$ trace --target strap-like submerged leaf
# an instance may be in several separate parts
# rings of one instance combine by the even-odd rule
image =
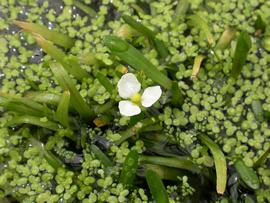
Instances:
[[[72,80],[61,64],[57,63],[50,63],[50,67],[59,84],[65,91],[69,91],[70,93],[70,100],[71,104],[82,117],[87,118],[93,119],[95,115],[94,111],[89,107],[80,94]]]
[[[34,33],[38,34],[44,38],[58,45],[68,49],[69,48],[73,47],[75,40],[66,35],[53,30],[48,29],[46,26],[41,25],[33,23],[26,22],[20,21],[14,21],[14,24],[21,28],[26,32],[30,33]]]
[[[172,83],[172,82],[167,76],[162,73],[148,60],[144,57],[144,55],[131,45],[125,41],[118,37],[114,36],[106,36],[104,42],[106,46],[110,49],[111,53],[117,56],[122,60],[130,65],[134,68],[140,71],[142,71],[150,78],[162,86],[167,89],[171,89]]]
[[[51,110],[47,107],[46,106],[31,100],[31,99],[26,98],[8,94],[0,92],[0,106],[1,106],[11,111],[24,115],[36,116],[40,117],[41,116],[46,117],[51,120],[54,120],[54,114],[52,110]]]
[[[257,175],[253,169],[253,168],[246,166],[242,159],[237,159],[234,164],[236,170],[239,175],[245,184],[251,188],[255,190],[259,188],[260,185],[259,180]]]
[[[69,125],[69,118],[68,114],[69,108],[70,99],[70,95],[69,91],[65,91],[62,95],[62,96],[58,105],[56,113],[56,116],[59,121],[64,127],[68,127]]]
[[[153,156],[147,156],[143,155],[140,157],[140,161],[144,163],[155,164],[160,165],[177,168],[187,170],[195,173],[199,173],[201,169],[190,160],[186,157],[182,157],[178,156],[177,158],[173,157],[169,157]]]
[[[139,156],[138,152],[134,150],[131,150],[127,156],[123,165],[123,168],[120,175],[120,182],[124,184],[125,185],[132,185],[135,178],[138,166],[138,162]]]
[[[226,161],[225,157],[223,153],[220,149],[217,144],[208,137],[204,135],[198,135],[198,137],[202,142],[204,144],[209,148],[213,156],[215,165],[216,173],[216,179],[217,177],[216,183],[216,187],[217,193],[222,194],[225,192],[227,180],[227,170]]]
[[[125,22],[130,26],[136,30],[138,32],[144,35],[149,38],[150,42],[152,42],[152,43],[159,54],[161,58],[166,58],[168,55],[168,51],[167,47],[165,47],[164,43],[160,40],[156,38],[156,33],[151,30],[139,22],[135,20],[131,17],[126,15],[123,15],[122,17]]]
[[[98,72],[97,76],[96,76],[101,85],[111,94],[112,94],[114,88],[112,84],[108,78],[102,74],[103,73]]]
[[[108,156],[101,151],[102,150],[95,145],[93,143],[90,148],[92,153],[94,154],[96,158],[100,160],[102,164],[106,167],[112,167],[113,165],[112,161],[108,158]]]
[[[248,53],[251,47],[251,41],[250,37],[248,33],[244,31],[242,31],[237,40],[236,48],[235,51],[233,59],[233,64],[231,72],[231,77],[236,78],[239,76],[242,70],[247,58]]]
[[[11,126],[19,124],[29,124],[34,125],[45,128],[56,131],[60,129],[59,125],[56,123],[52,121],[46,119],[46,117],[43,121],[43,118],[39,117],[32,116],[26,115],[22,115],[24,116],[16,116],[12,118],[12,119],[7,122],[6,126]]]
[[[157,203],[169,203],[169,201],[168,194],[164,185],[162,181],[156,172],[152,170],[148,170],[146,173],[146,180],[151,193],[154,199]]]
[[[234,28],[228,27],[230,28],[225,29],[216,45],[215,49],[219,49],[223,50],[227,48],[230,44],[233,39],[234,39],[236,34],[236,30]]]
[[[189,17],[191,23],[193,27],[198,27],[200,29],[207,39],[208,42],[211,46],[214,42],[214,38],[209,27],[208,23],[205,18],[204,18],[198,13],[196,14],[195,14]]]
[[[41,36],[35,33],[33,33],[33,35],[37,42],[40,47],[48,54],[58,62],[62,64],[62,65],[66,70],[67,71],[76,78],[76,79],[81,80],[84,78],[88,78],[90,76],[89,75],[86,70],[82,69],[76,60],[73,60],[75,59],[71,57],[67,57],[65,53],[60,49],[53,45],[52,43]]]

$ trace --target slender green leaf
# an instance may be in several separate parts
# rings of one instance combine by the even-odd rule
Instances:
[[[184,17],[190,6],[190,4],[189,0],[178,0],[177,6],[175,11],[174,18],[174,19],[177,25],[181,20],[185,19]]]
[[[125,22],[137,31],[142,34],[149,38],[149,39],[153,44],[155,48],[158,52],[161,57],[164,58],[168,56],[168,50],[165,46],[163,42],[156,38],[156,33],[151,30],[139,22],[135,20],[131,17],[126,15],[123,15],[122,17]]]
[[[93,143],[90,148],[92,153],[94,154],[96,158],[100,160],[102,164],[106,167],[112,167],[113,165],[112,161],[95,145]]]
[[[194,60],[194,64],[193,65],[191,78],[193,79],[197,79],[197,76],[201,67],[201,64],[204,58],[204,56],[202,55],[197,55]]]
[[[266,24],[264,20],[261,16],[262,15],[258,15],[256,20],[255,23],[255,28],[256,30],[262,32],[260,33],[264,33],[266,28]]]
[[[47,27],[42,25],[31,23],[20,21],[16,21],[15,19],[14,24],[21,28],[26,32],[32,33],[36,33],[43,37],[44,38],[58,45],[68,49],[74,46],[75,40],[71,38],[66,35],[53,30],[48,29]]]
[[[196,14],[195,14],[189,17],[191,24],[194,27],[198,27],[200,29],[207,39],[208,42],[211,46],[214,42],[214,38],[209,27],[208,23],[205,18],[204,18],[198,13]]]
[[[253,100],[251,104],[252,110],[254,114],[256,119],[260,122],[263,122],[264,120],[264,114],[261,103],[259,100]]]
[[[29,115],[41,117],[40,116],[46,117],[51,120],[53,120],[55,119],[53,111],[43,105],[31,100],[31,99],[20,97],[17,96],[4,93],[0,93],[0,105],[9,110],[12,111],[25,115]]]
[[[119,180],[122,184],[127,185],[132,185],[135,178],[138,166],[138,162],[139,156],[138,152],[134,150],[131,150],[127,156],[123,165],[123,167],[120,176],[120,180]]]
[[[147,170],[152,170],[156,172],[161,179],[168,180],[178,181],[179,180],[178,177],[181,177],[185,175],[188,175],[188,172],[183,170],[181,170],[177,168],[173,168],[160,165],[147,164],[143,164],[142,167],[142,169],[139,169],[137,175],[141,177],[144,177],[146,173]]]
[[[59,96],[59,95],[47,92],[43,91],[45,92],[38,92],[34,91],[36,92],[27,92],[25,96],[25,98],[32,100],[32,101],[42,103],[56,105],[60,102],[61,96]]]
[[[236,78],[239,76],[246,61],[248,53],[251,47],[251,41],[250,37],[247,32],[243,31],[238,38],[237,41],[236,47],[233,59],[233,63],[231,73],[230,72],[231,77]]]
[[[56,131],[60,129],[59,125],[56,123],[52,121],[48,120],[45,118],[38,117],[26,115],[22,116],[16,116],[12,118],[12,119],[8,121],[6,125],[9,126],[11,126],[19,124],[29,124],[39,126],[41,127],[50,129]]]
[[[141,157],[140,155],[140,160],[142,163],[146,163],[160,165],[177,168],[191,171],[192,172],[199,173],[200,171],[199,167],[186,157],[182,157],[178,156],[177,158],[173,157],[169,157],[153,156],[148,156],[142,155]]]
[[[81,10],[85,13],[89,15],[91,18],[92,16],[92,18],[97,16],[97,14],[95,10],[88,6],[84,4],[77,0],[73,0],[73,5],[80,9]]]
[[[58,158],[52,153],[49,151],[45,149],[44,144],[37,140],[33,138],[30,138],[30,141],[33,146],[38,148],[39,150],[39,154],[40,152],[41,156],[44,156],[48,163],[56,170],[60,168],[65,167],[65,166],[62,161]]]
[[[146,180],[151,193],[154,199],[157,203],[169,203],[169,199],[168,194],[164,185],[162,181],[156,172],[152,170],[147,170],[146,175]]]
[[[73,63],[69,64],[71,59],[69,58],[71,57],[67,57],[64,52],[55,46],[49,41],[46,40],[41,36],[37,34],[33,33],[33,35],[37,42],[40,47],[48,54],[58,62],[62,64],[62,65],[66,70],[69,73],[75,77],[76,79],[81,80],[84,78],[88,78],[89,76],[89,75],[86,70],[82,69],[73,59]]]
[[[70,95],[69,91],[65,91],[62,95],[61,99],[57,108],[56,115],[56,116],[59,121],[64,127],[68,127],[69,125],[69,118],[68,114],[70,99]]]
[[[217,177],[216,185],[216,189],[218,194],[222,194],[225,192],[227,179],[227,170],[226,161],[225,157],[223,153],[220,149],[217,144],[208,137],[206,136],[198,135],[198,137],[202,142],[204,144],[209,148],[213,156],[215,165],[216,173],[216,179]]]
[[[252,168],[246,166],[244,162],[241,159],[237,159],[234,164],[235,168],[237,172],[240,176],[244,183],[248,185],[251,188],[255,190],[258,189],[260,185],[258,177],[255,172]]]
[[[235,38],[236,34],[236,30],[233,28],[229,27],[227,28],[226,28],[219,39],[219,40],[216,45],[215,49],[219,49],[223,50],[227,48],[230,44],[233,39]]]
[[[261,155],[255,163],[254,166],[254,168],[258,168],[258,167],[263,165],[263,164],[267,159],[270,153],[270,145],[267,150]]]
[[[70,99],[71,104],[82,117],[87,118],[93,119],[95,116],[95,114],[93,110],[89,108],[89,107],[80,94],[76,88],[75,84],[74,84],[69,76],[61,64],[55,63],[50,63],[50,67],[60,86],[66,91],[68,90],[69,91],[71,96]]]
[[[117,56],[122,60],[129,64],[130,65],[134,68],[140,71],[142,70],[148,77],[162,86],[167,89],[171,89],[172,83],[172,82],[167,76],[162,73],[149,61],[135,48],[122,39],[115,36],[106,36],[104,41],[105,45],[109,48],[112,53],[113,54]]]
[[[114,88],[112,84],[108,78],[101,73],[99,71],[96,76],[101,85],[111,94],[112,94]]]

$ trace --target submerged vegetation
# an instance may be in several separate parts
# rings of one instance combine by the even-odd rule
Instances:
[[[270,67],[270,0],[222,0],[218,1],[186,0],[99,0],[0,0],[0,7],[0,171],[0,202],[38,202],[81,202],[85,203],[98,202],[155,202],[159,203],[174,202],[211,202],[215,203],[270,202],[270,123]]]

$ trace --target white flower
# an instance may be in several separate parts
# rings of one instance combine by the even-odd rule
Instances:
[[[125,116],[133,116],[141,113],[140,104],[144,107],[149,107],[153,105],[161,96],[162,92],[160,86],[154,86],[146,88],[142,95],[139,94],[140,88],[141,90],[141,85],[134,74],[130,73],[126,73],[128,74],[123,75],[119,81],[117,86],[120,97],[124,98],[125,99],[130,99],[128,100],[124,100],[119,102],[119,109],[121,114]]]

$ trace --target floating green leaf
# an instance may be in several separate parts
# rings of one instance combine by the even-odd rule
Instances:
[[[130,65],[134,68],[140,71],[142,70],[148,77],[162,86],[167,89],[171,89],[172,83],[172,82],[167,76],[162,73],[149,61],[135,48],[122,39],[115,36],[106,36],[104,42],[106,46],[110,49],[111,53],[117,56],[122,60]]]
[[[202,142],[204,144],[209,148],[213,156],[215,165],[216,173],[216,179],[217,177],[216,183],[216,187],[217,193],[222,194],[225,192],[227,179],[227,170],[226,161],[225,157],[223,153],[219,148],[217,144],[208,137],[204,135],[198,135],[198,137]]]

